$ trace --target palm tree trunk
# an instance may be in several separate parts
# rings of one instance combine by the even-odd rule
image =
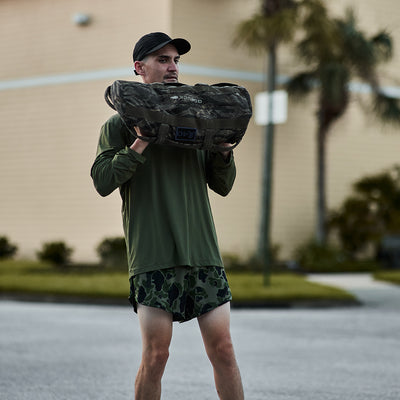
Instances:
[[[326,147],[327,127],[324,123],[323,119],[320,115],[319,120],[317,134],[317,183],[317,210],[316,233],[316,240],[318,244],[322,245],[326,244],[326,173]]]

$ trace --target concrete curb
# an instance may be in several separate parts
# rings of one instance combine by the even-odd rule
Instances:
[[[247,301],[237,301],[233,300],[230,307],[237,309],[242,309],[246,308],[259,309],[267,308],[276,309],[290,309],[326,308],[349,307],[355,307],[363,304],[355,299],[329,299],[313,300],[305,299],[283,300],[275,300]],[[128,298],[107,298],[72,296],[64,295],[40,294],[15,293],[0,293],[0,300],[43,303],[78,304],[94,305],[125,306],[131,307]]]

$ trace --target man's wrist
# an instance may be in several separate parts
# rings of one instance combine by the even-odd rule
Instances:
[[[149,142],[140,139],[136,139],[130,147],[130,149],[138,153],[138,154],[142,154],[144,150],[145,150],[149,143]]]
[[[231,160],[232,154],[232,150],[228,150],[230,151],[223,151],[225,152],[220,151],[220,153],[222,157],[225,162],[225,163],[229,163]]]

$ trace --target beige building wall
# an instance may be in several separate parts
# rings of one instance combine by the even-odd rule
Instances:
[[[75,249],[74,260],[95,260],[95,246],[106,236],[121,235],[120,198],[117,192],[106,198],[101,198],[94,190],[89,174],[94,157],[100,126],[113,113],[103,100],[104,89],[115,79],[133,79],[131,61],[132,46],[140,35],[157,30],[187,38],[193,45],[192,51],[182,58],[181,81],[189,84],[230,81],[246,86],[252,96],[263,88],[264,57],[249,56],[245,49],[231,47],[232,35],[238,22],[252,15],[258,8],[259,0],[149,0],[145,2],[133,0],[100,1],[2,0],[0,4],[0,49],[2,56],[0,67],[0,116],[2,144],[0,148],[0,232],[18,244],[21,256],[33,256],[43,241],[64,240]],[[273,242],[282,245],[282,257],[290,257],[292,248],[312,236],[315,222],[315,96],[308,100],[298,104],[290,101],[288,122],[276,127],[274,155],[274,172],[272,230]],[[335,208],[350,191],[352,182],[365,174],[376,172],[397,162],[400,137],[398,129],[382,126],[359,107],[355,94],[348,112],[334,127],[328,142],[328,205]],[[264,128],[256,126],[252,120],[243,141],[235,151],[238,174],[234,188],[227,198],[210,195],[222,251],[248,255],[256,250],[259,225]],[[328,2],[340,15],[347,5],[355,5],[362,27],[370,33],[385,27],[393,34],[397,50],[400,45],[400,33],[396,32],[400,11],[400,4],[394,0],[383,0],[378,3],[372,0]],[[287,75],[299,68],[290,48],[282,48],[279,53],[279,74]],[[383,71],[386,85],[397,85],[398,55]],[[93,22],[84,28],[74,25],[71,18],[78,12],[89,13]]]
[[[89,173],[94,157],[101,124],[114,113],[103,100],[104,89],[115,79],[129,79],[132,75],[132,46],[136,39],[149,30],[169,30],[171,1],[148,0],[144,2],[127,0],[101,1],[3,0],[0,4],[0,51],[2,55],[0,67],[0,113],[2,145],[0,149],[0,177],[1,187],[0,234],[6,235],[19,246],[19,256],[32,257],[45,241],[64,240],[75,249],[74,258],[78,260],[92,260],[96,258],[95,247],[105,236],[122,235],[119,194],[116,192],[104,200],[94,190]],[[88,13],[93,21],[89,26],[76,26],[72,20],[76,13]],[[112,77],[112,70],[122,68],[127,75]]]

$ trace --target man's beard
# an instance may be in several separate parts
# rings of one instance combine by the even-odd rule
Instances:
[[[172,74],[168,75],[164,76],[164,77],[163,81],[166,82],[173,80],[176,82],[178,82],[178,75],[174,74]]]

